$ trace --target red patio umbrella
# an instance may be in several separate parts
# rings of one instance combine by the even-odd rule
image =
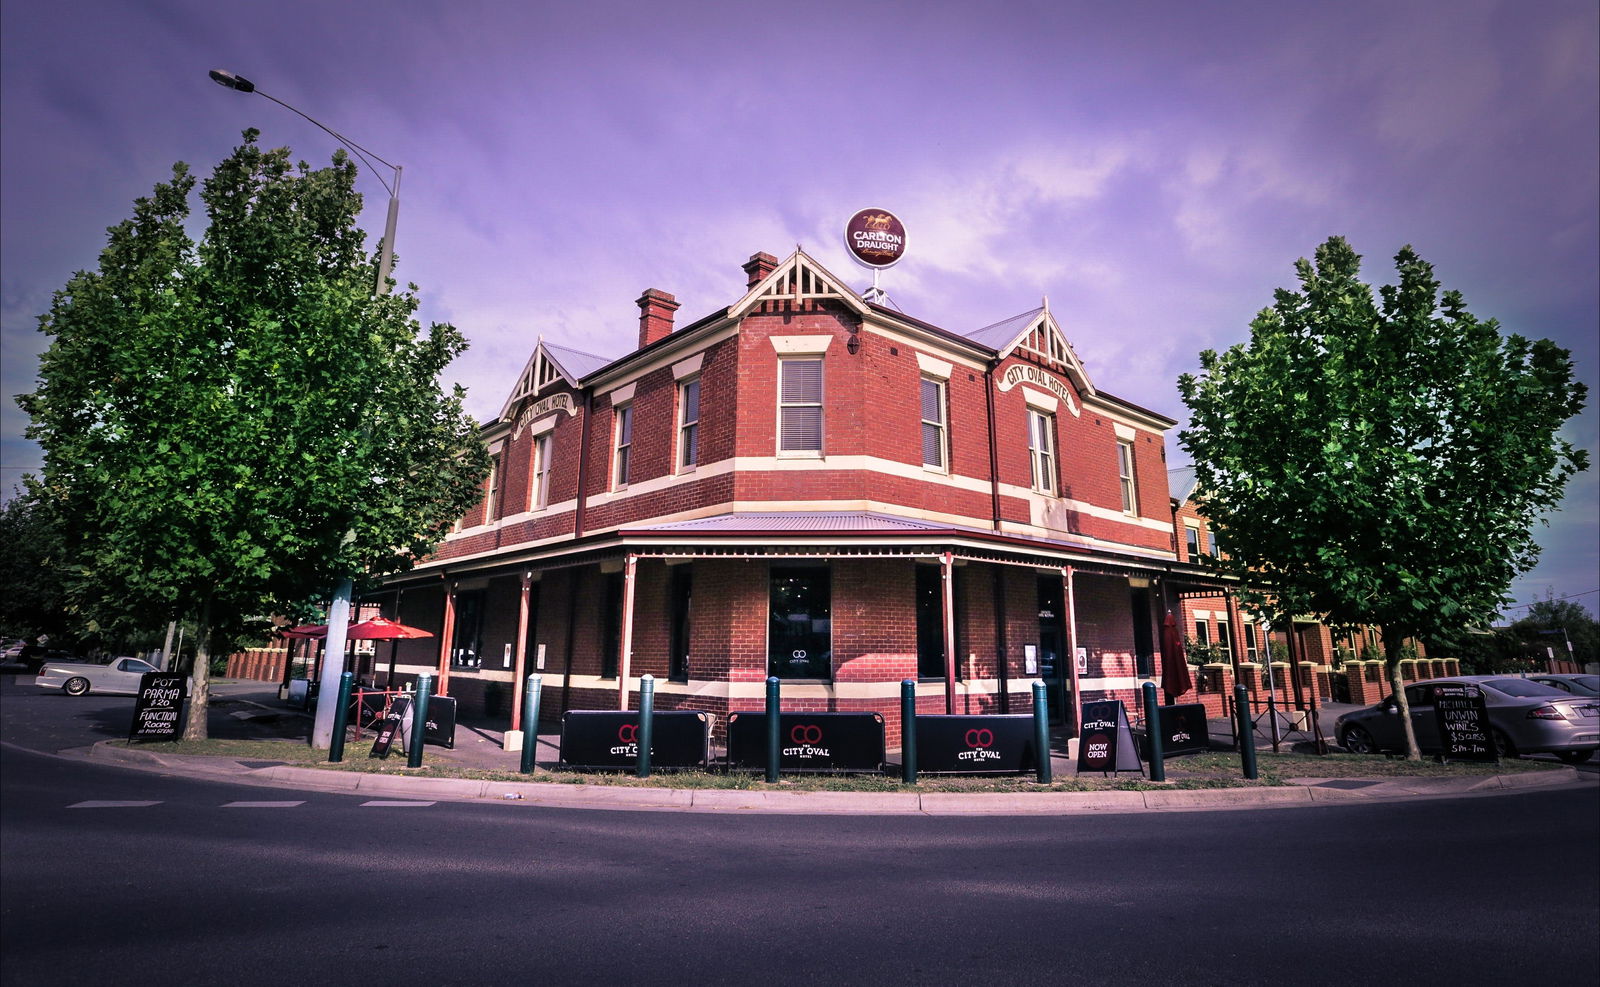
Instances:
[[[1162,670],[1161,683],[1169,706],[1177,699],[1192,689],[1192,681],[1181,635],[1174,615],[1169,610],[1162,625],[1160,646],[1162,658]]]
[[[435,637],[434,633],[380,617],[349,625],[347,636],[348,640],[391,640],[391,658],[386,688],[391,687],[394,679],[398,644],[398,640]]]

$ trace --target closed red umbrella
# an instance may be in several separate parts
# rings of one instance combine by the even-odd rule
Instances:
[[[280,632],[283,637],[302,639],[325,637],[328,629],[326,625],[305,625]]]
[[[1175,616],[1169,611],[1164,618],[1161,634],[1162,674],[1161,681],[1169,706],[1193,687],[1184,646]]]

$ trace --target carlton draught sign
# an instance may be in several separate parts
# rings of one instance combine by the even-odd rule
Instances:
[[[906,231],[899,218],[886,210],[873,208],[858,211],[846,222],[845,243],[852,257],[858,262],[871,268],[887,268],[898,262],[903,256],[906,243]]]

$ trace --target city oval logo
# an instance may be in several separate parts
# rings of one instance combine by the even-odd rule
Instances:
[[[995,739],[994,732],[990,728],[976,727],[967,730],[963,738],[967,749],[957,752],[957,759],[963,761],[997,761],[1001,759],[1000,752],[992,749]]]
[[[635,724],[622,724],[618,730],[618,740],[624,743],[637,743],[637,738],[638,726]]]
[[[792,727],[789,734],[792,745],[782,748],[782,756],[804,759],[819,758],[831,758],[831,752],[828,747],[822,746],[823,731],[820,725],[801,723]]]
[[[853,259],[866,266],[876,268],[888,268],[902,259],[906,243],[906,232],[902,223],[894,214],[882,209],[872,208],[858,211],[846,222],[845,243]]]
[[[966,731],[965,741],[969,748],[987,748],[992,746],[994,737],[991,730],[984,728]]]

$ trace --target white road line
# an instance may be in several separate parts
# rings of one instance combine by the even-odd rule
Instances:
[[[237,801],[224,804],[222,808],[291,808],[306,804],[302,801]]]
[[[388,800],[372,800],[361,803],[361,807],[424,807],[436,804],[432,801],[410,801]]]
[[[71,805],[67,808],[122,808],[147,807],[161,804],[161,801],[104,801],[88,800]]]

